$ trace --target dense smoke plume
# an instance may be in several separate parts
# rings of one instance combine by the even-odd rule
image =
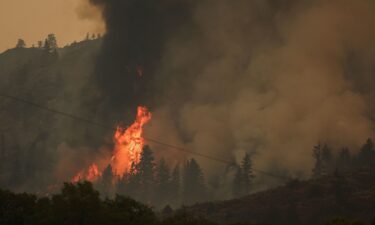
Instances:
[[[97,84],[101,91],[101,99],[109,110],[121,108],[133,111],[137,103],[152,106],[154,123],[147,132],[160,140],[183,144],[192,150],[222,158],[237,160],[245,152],[253,153],[255,168],[279,172],[284,171],[291,175],[305,177],[310,174],[312,165],[311,148],[320,141],[336,147],[348,146],[354,150],[368,137],[373,136],[373,98],[375,42],[375,2],[368,0],[361,1],[341,0],[328,1],[230,0],[203,1],[177,0],[128,0],[124,1],[110,0],[90,0],[93,4],[102,9],[107,31],[95,71]],[[205,166],[215,172],[216,162],[204,161]]]

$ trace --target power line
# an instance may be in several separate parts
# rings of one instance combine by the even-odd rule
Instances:
[[[23,103],[45,111],[51,112],[51,113],[59,115],[88,124],[98,127],[110,130],[115,131],[117,128],[93,121],[86,118],[67,113],[62,111],[50,108],[36,103],[31,101],[27,100],[11,95],[3,93],[0,93],[0,97],[6,98],[15,101]],[[148,137],[143,138],[148,141],[168,148],[168,149],[172,149],[176,150],[181,151],[195,155],[224,164],[230,165],[230,166],[235,164],[234,162],[214,157],[209,155],[196,152],[177,146],[173,145]],[[288,180],[290,178],[279,175],[276,175],[272,173],[266,171],[255,169],[253,167],[253,171],[272,177],[284,180]]]

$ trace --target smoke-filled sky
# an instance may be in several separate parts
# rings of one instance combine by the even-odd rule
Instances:
[[[245,152],[253,153],[255,168],[275,172],[286,171],[295,176],[309,177],[313,164],[312,147],[319,142],[326,142],[336,150],[346,145],[355,152],[367,138],[374,136],[374,125],[375,23],[375,2],[371,0],[315,0],[117,0],[89,0],[102,10],[106,31],[93,71],[92,88],[96,87],[94,103],[109,118],[114,118],[111,113],[115,111],[122,116],[125,110],[134,111],[138,104],[149,106],[153,113],[153,120],[145,132],[150,136],[170,144],[185,146],[191,150],[220,158],[237,159]],[[30,44],[52,32],[56,34],[60,44],[82,38],[92,29],[103,29],[98,15],[89,4],[73,0],[1,1],[1,26],[0,49],[14,46],[17,38],[22,37]],[[202,164],[214,172],[217,164],[203,159]],[[68,84],[76,82],[79,78],[75,77]],[[143,70],[142,77],[136,74]]]
[[[85,4],[80,0],[5,0],[0,0],[0,52],[15,46],[18,39],[20,38],[24,39],[29,47],[46,37],[50,33],[56,33],[59,45],[63,46],[68,43],[81,40],[85,38],[87,32],[103,32],[103,26],[100,21],[100,18],[97,18],[95,13],[90,9],[89,4]],[[85,13],[81,13],[84,9]]]
[[[234,158],[244,152],[254,153],[255,166],[264,170],[288,171],[296,175],[309,176],[313,163],[311,155],[312,147],[319,142],[326,142],[336,149],[348,145],[354,152],[366,138],[373,136],[373,85],[375,45],[375,18],[374,14],[375,4],[372,0],[355,1],[349,0],[318,1],[276,0],[226,0],[206,1],[178,0],[140,1],[90,0],[103,9],[108,32],[105,39],[97,69],[98,82],[105,95],[112,100],[121,99],[125,83],[132,101],[144,102],[153,98],[154,121],[159,124],[164,118],[166,122],[153,130],[159,139],[166,140],[166,133],[177,133],[190,149],[219,157]],[[133,71],[140,64],[146,69],[144,78],[153,83],[140,90]],[[148,97],[145,92],[152,92]],[[118,104],[118,100],[111,103]],[[126,70],[124,65],[131,69]]]

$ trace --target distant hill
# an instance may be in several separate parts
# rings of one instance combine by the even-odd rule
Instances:
[[[56,170],[64,170],[68,168],[58,168],[57,162],[62,153],[58,151],[60,145],[64,144],[76,148],[83,147],[98,146],[102,144],[105,137],[105,131],[98,129],[93,129],[86,124],[82,124],[77,122],[31,106],[2,97],[0,97],[0,172],[0,186],[14,190],[25,191],[36,191],[55,180],[63,179],[63,177],[56,177]],[[0,94],[5,94],[28,100],[44,106],[91,119],[98,119],[93,108],[99,104],[90,102],[95,93],[95,89],[91,87],[92,73],[95,63],[97,53],[100,49],[101,39],[78,42],[66,47],[57,49],[57,52],[50,52],[41,48],[16,48],[8,50],[0,54]],[[68,157],[65,152],[63,157]]]
[[[287,185],[241,198],[225,201],[199,204],[186,208],[187,211],[197,215],[201,215],[218,222],[238,222],[251,221],[264,223],[274,225],[313,225],[320,224],[332,218],[338,217],[342,217],[350,219],[356,219],[369,222],[375,219],[375,168],[370,169],[368,168],[343,175],[337,174],[333,176],[327,176],[319,179],[307,181],[291,181]]]

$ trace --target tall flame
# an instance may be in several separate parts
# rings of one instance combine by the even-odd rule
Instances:
[[[118,127],[114,136],[115,146],[114,153],[112,159],[112,163],[113,173],[119,177],[123,177],[126,173],[130,172],[131,166],[139,163],[141,155],[145,142],[143,136],[143,127],[151,118],[151,114],[146,107],[139,106],[137,110],[137,116],[135,122],[131,126],[126,129]]]
[[[118,177],[122,178],[125,174],[130,172],[131,166],[139,163],[140,161],[141,155],[145,142],[144,138],[142,137],[143,133],[143,127],[151,118],[151,114],[146,107],[139,106],[137,110],[137,114],[136,119],[132,125],[126,129],[121,127],[117,127],[114,137],[115,146],[111,160],[111,165],[113,170],[113,174]],[[71,181],[75,183],[84,180],[91,181],[91,182],[96,180],[102,176],[102,172],[98,168],[97,164],[93,163],[87,170],[82,170],[73,177]]]

